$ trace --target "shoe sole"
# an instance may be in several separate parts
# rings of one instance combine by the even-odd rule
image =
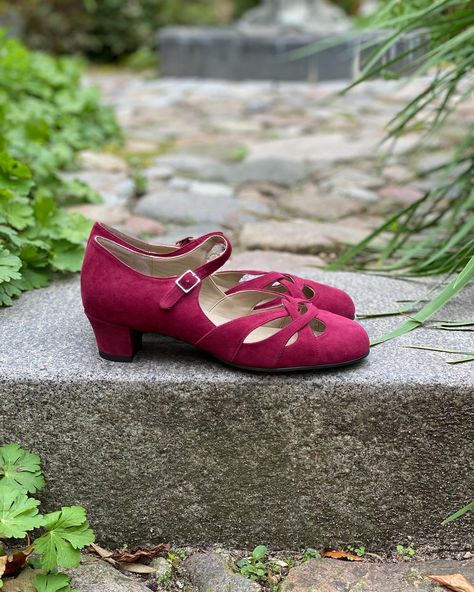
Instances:
[[[206,353],[214,359],[227,366],[248,372],[265,373],[283,373],[300,372],[338,368],[356,364],[366,358],[370,352],[358,358],[338,363],[310,366],[275,368],[265,368],[251,367],[234,364],[221,359],[207,352]],[[133,362],[135,356],[138,350],[130,357],[115,356],[99,351],[99,356],[108,361],[129,363]]]
[[[356,364],[366,358],[370,352],[367,352],[366,354],[358,358],[340,363],[311,366],[292,367],[271,369],[250,367],[233,364],[212,356],[217,360],[223,364],[244,371],[262,373],[270,373],[274,374],[283,373],[300,372],[320,370],[339,368]]]

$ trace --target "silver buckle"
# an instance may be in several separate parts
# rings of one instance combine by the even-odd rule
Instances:
[[[176,285],[185,293],[188,293],[198,285],[201,281],[200,277],[193,272],[195,271],[189,270],[185,271],[180,277],[175,280]],[[180,282],[187,274],[191,274],[195,280],[193,284],[188,287],[183,286]]]

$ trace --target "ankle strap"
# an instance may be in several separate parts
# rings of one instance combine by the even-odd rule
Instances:
[[[172,287],[165,293],[160,302],[161,309],[171,309],[181,298],[189,293],[200,284],[202,280],[211,275],[221,267],[230,257],[232,249],[230,242],[224,234],[220,233],[211,233],[201,237],[193,242],[193,248],[186,251],[189,252],[199,249],[210,241],[214,241],[212,246],[220,244],[224,246],[222,253],[198,267],[194,269],[189,269],[180,276],[176,278]]]

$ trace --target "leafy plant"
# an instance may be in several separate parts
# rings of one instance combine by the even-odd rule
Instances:
[[[247,11],[259,5],[261,0],[234,0],[234,9],[233,14],[235,18],[239,18]]]
[[[366,547],[360,543],[357,547],[357,544],[350,544],[348,545],[347,546],[347,550],[351,552],[356,554],[359,557],[364,557],[366,554]]]
[[[43,515],[39,513],[40,501],[30,496],[44,488],[44,480],[41,473],[39,457],[23,449],[17,444],[11,444],[0,447],[0,538],[7,544],[13,539],[22,539],[28,536],[28,545],[23,549],[8,554],[4,544],[0,545],[0,589],[3,585],[2,576],[16,574],[24,564],[28,556],[34,551],[37,555],[37,562],[42,571],[34,579],[36,592],[73,592],[69,585],[69,577],[64,574],[57,574],[58,567],[72,568],[79,565],[81,549],[93,543],[94,535],[87,520],[85,510],[79,506],[64,507],[59,511]],[[31,543],[30,535],[38,528],[44,532]],[[13,564],[13,572],[9,574],[8,567]],[[22,556],[23,561],[12,561]]]
[[[78,53],[99,61],[112,61],[139,52],[134,59],[143,62],[144,57],[148,65],[154,65],[150,58],[150,50],[156,52],[156,33],[160,26],[172,24],[198,25],[211,24],[225,24],[232,15],[232,3],[217,0],[20,0],[14,3],[7,0],[0,0],[0,16],[18,23],[26,41],[31,48],[50,51],[57,54]]]
[[[302,557],[302,561],[305,562],[311,559],[316,558],[321,558],[320,554],[316,549],[312,548],[307,548],[304,552]]]
[[[404,561],[408,561],[414,558],[414,557],[416,553],[415,549],[410,545],[406,547],[400,544],[396,546],[396,551],[399,558]]]
[[[474,123],[466,122],[465,138],[454,152],[451,161],[431,171],[436,180],[435,187],[414,203],[395,214],[370,234],[367,238],[345,252],[332,264],[331,269],[349,268],[388,272],[393,274],[421,276],[460,273],[413,317],[395,330],[375,340],[375,344],[394,338],[421,325],[474,278],[474,140]],[[412,76],[435,72],[425,89],[405,106],[388,124],[389,137],[394,140],[413,128],[421,126],[425,131],[425,139],[450,123],[450,115],[473,94],[474,85],[469,75],[474,66],[474,13],[470,0],[420,0],[402,3],[397,0],[385,1],[366,28],[370,31],[385,31],[376,41],[376,47],[361,74],[349,88],[375,76],[397,77],[402,73],[405,60],[411,56]],[[406,34],[418,35],[416,54],[410,49],[403,53],[391,52]],[[384,243],[380,248],[375,240],[381,238]]]
[[[287,575],[289,567],[289,562],[292,563],[292,558],[285,561],[282,559],[267,557],[268,552],[267,547],[263,545],[259,545],[253,549],[251,556],[240,559],[236,564],[240,571],[241,575],[253,581],[257,581],[268,589],[269,588],[276,592],[280,589],[282,579]]]
[[[264,562],[264,559],[267,553],[267,547],[263,545],[255,547],[250,557],[243,558],[237,562],[237,566],[239,567],[241,575],[255,581],[265,577],[267,573],[267,567]]]
[[[23,291],[47,285],[54,271],[79,271],[82,259],[84,241],[90,228],[90,222],[78,214],[67,214],[61,206],[65,204],[99,199],[86,185],[77,182],[67,183],[61,179],[60,171],[73,165],[77,152],[85,148],[92,148],[121,137],[111,110],[100,105],[97,90],[82,88],[80,81],[81,68],[78,62],[28,51],[17,39],[7,39],[0,30],[0,305],[8,305]]]

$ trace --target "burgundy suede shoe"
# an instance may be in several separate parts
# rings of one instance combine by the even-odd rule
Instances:
[[[214,274],[214,280],[228,294],[244,290],[268,290],[307,300],[319,308],[351,319],[355,318],[355,306],[353,301],[347,293],[338,288],[294,275],[277,272],[266,272],[255,270],[240,270],[238,271],[220,271]],[[199,239],[187,238],[180,241],[175,245],[155,244],[148,243],[127,235],[102,223],[96,222],[92,230],[91,236],[102,236],[120,244],[134,251],[162,257],[187,253]]]
[[[81,287],[84,309],[94,331],[100,355],[106,359],[117,361],[131,361],[141,346],[143,332],[158,333],[182,340],[208,352],[223,362],[244,369],[267,372],[318,369],[350,364],[367,356],[369,352],[369,339],[364,329],[356,322],[317,308],[308,300],[280,293],[277,300],[274,291],[242,290],[226,294],[215,281],[215,273],[229,258],[232,246],[222,233],[211,233],[195,240],[184,248],[159,257],[139,252],[93,232],[87,246],[81,277]],[[221,252],[214,255],[220,245]]]

